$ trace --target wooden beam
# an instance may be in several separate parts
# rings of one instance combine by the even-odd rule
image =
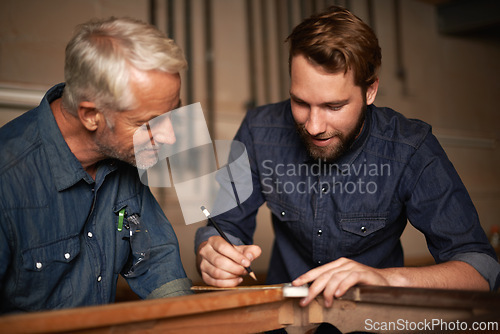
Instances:
[[[332,307],[326,308],[322,297],[318,297],[307,307],[300,307],[299,298],[284,298],[282,289],[275,286],[256,287],[232,289],[228,291],[207,292],[186,296],[144,301],[126,302],[108,305],[4,316],[0,316],[0,333],[89,333],[155,333],[159,332],[178,333],[256,333],[285,327],[290,334],[303,333],[317,327],[319,323],[328,322],[345,332],[356,331],[374,331],[382,333],[407,332],[415,328],[409,327],[394,327],[422,324],[438,319],[442,321],[457,322],[489,321],[498,326],[500,317],[500,295],[496,293],[469,291],[363,286],[353,287],[341,299],[335,299]],[[392,324],[390,328],[371,328],[377,324]]]
[[[224,291],[218,292],[143,301],[118,303],[100,306],[85,307],[55,311],[36,312],[27,314],[19,314],[0,317],[0,328],[2,333],[47,333],[66,332],[84,330],[89,331],[93,329],[116,326],[123,327],[123,325],[134,327],[151,326],[151,321],[156,322],[162,319],[170,319],[178,317],[184,317],[195,324],[188,316],[208,314],[212,312],[230,309],[236,309],[248,306],[266,304],[283,300],[282,292],[278,289],[267,289],[264,290]],[[205,317],[200,317],[203,322]]]

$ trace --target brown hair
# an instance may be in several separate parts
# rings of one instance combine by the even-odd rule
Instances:
[[[332,6],[322,13],[314,15],[299,24],[285,40],[290,43],[289,60],[289,67],[294,56],[302,54],[311,62],[320,66],[329,73],[335,73],[343,71],[353,70],[355,84],[365,90],[376,81],[381,63],[381,52],[376,35],[371,28],[360,19],[342,7]]]

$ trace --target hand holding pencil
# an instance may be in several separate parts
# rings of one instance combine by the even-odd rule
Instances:
[[[201,244],[198,250],[198,266],[203,279],[206,284],[219,287],[231,287],[239,284],[244,280],[240,277],[248,273],[254,280],[256,278],[250,267],[251,262],[260,256],[261,250],[259,246],[253,245],[234,246],[212,218],[208,210],[202,207],[202,211],[212,224],[217,230],[220,236],[211,237],[209,240]]]

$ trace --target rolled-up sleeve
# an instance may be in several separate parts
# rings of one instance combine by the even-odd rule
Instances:
[[[482,253],[474,253],[470,252],[468,253],[461,253],[456,255],[451,258],[452,261],[461,261],[467,263],[476,269],[483,277],[489,284],[490,290],[494,291],[498,289],[500,284],[500,265],[497,260],[486,254]]]

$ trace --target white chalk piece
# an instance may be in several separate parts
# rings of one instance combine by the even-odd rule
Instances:
[[[307,285],[297,286],[292,286],[291,283],[288,283],[283,285],[283,296],[292,298],[296,297],[298,298],[303,297],[307,297],[308,295],[308,287]]]

